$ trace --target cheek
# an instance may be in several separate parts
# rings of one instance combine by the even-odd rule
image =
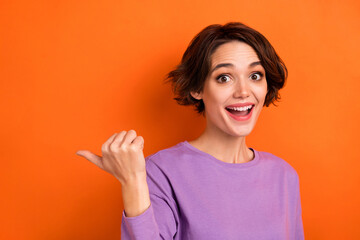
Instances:
[[[210,106],[208,107],[213,108],[217,108],[221,107],[225,105],[228,94],[226,91],[221,90],[217,89],[216,91],[211,91],[209,95],[208,93],[207,99]]]
[[[257,97],[259,100],[260,101],[264,101],[266,97],[267,93],[267,84],[265,83],[264,85],[260,86],[257,88],[256,89],[256,93]]]
[[[267,89],[265,89],[264,91],[263,89],[261,96],[262,96],[262,100],[265,100],[267,93]]]

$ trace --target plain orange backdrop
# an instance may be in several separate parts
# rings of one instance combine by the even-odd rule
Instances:
[[[359,108],[360,72],[359,62],[360,48],[360,1],[286,0],[258,1],[229,0],[135,1],[0,1],[0,78],[1,140],[0,239],[54,240],[67,239],[120,239],[120,230],[122,206],[121,185],[114,177],[74,153],[79,149],[88,149],[100,155],[102,144],[115,132],[133,129],[145,139],[145,156],[185,140],[192,140],[202,132],[206,122],[192,108],[176,105],[169,85],[162,84],[166,74],[178,64],[189,42],[201,29],[210,24],[240,21],[256,29],[266,36],[288,67],[289,77],[284,89],[280,91],[282,98],[277,107],[264,108],[253,131],[247,138],[247,145],[258,150],[270,152],[284,159],[296,169],[299,175],[305,237],[310,240],[360,239],[360,199]]]

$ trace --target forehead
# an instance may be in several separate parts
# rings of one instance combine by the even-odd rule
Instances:
[[[211,65],[213,66],[219,63],[224,62],[232,62],[245,63],[243,64],[250,62],[259,61],[259,59],[256,52],[255,51],[251,46],[246,43],[239,41],[235,40],[220,45],[217,48],[211,56]]]

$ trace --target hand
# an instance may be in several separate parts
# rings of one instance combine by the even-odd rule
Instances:
[[[144,140],[141,136],[137,136],[135,130],[129,130],[128,132],[124,131],[112,135],[102,146],[102,157],[99,156],[87,150],[80,150],[76,152],[76,154],[82,156],[103,170],[113,175],[120,181],[122,185],[140,178],[146,178],[145,158],[143,152],[144,144]]]

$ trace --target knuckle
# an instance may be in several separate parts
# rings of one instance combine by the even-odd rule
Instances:
[[[124,144],[122,144],[119,148],[121,151],[126,152],[128,149],[128,147]]]
[[[143,137],[139,136],[135,138],[137,139],[136,140],[137,144],[135,145],[140,145],[144,143],[144,141]]]
[[[105,144],[103,144],[101,148],[102,153],[103,152],[106,152],[107,150],[107,145]]]
[[[140,137],[141,141],[140,139],[140,144],[143,148],[144,144],[144,138],[142,137]]]
[[[131,145],[130,146],[130,150],[135,151],[139,150],[138,149],[138,145],[133,144]]]
[[[117,137],[118,133],[115,133],[107,140],[108,142]]]
[[[110,148],[111,152],[117,152],[117,147],[113,144],[111,144],[109,148]]]
[[[136,135],[136,131],[132,129],[128,131],[129,133],[134,134]]]

